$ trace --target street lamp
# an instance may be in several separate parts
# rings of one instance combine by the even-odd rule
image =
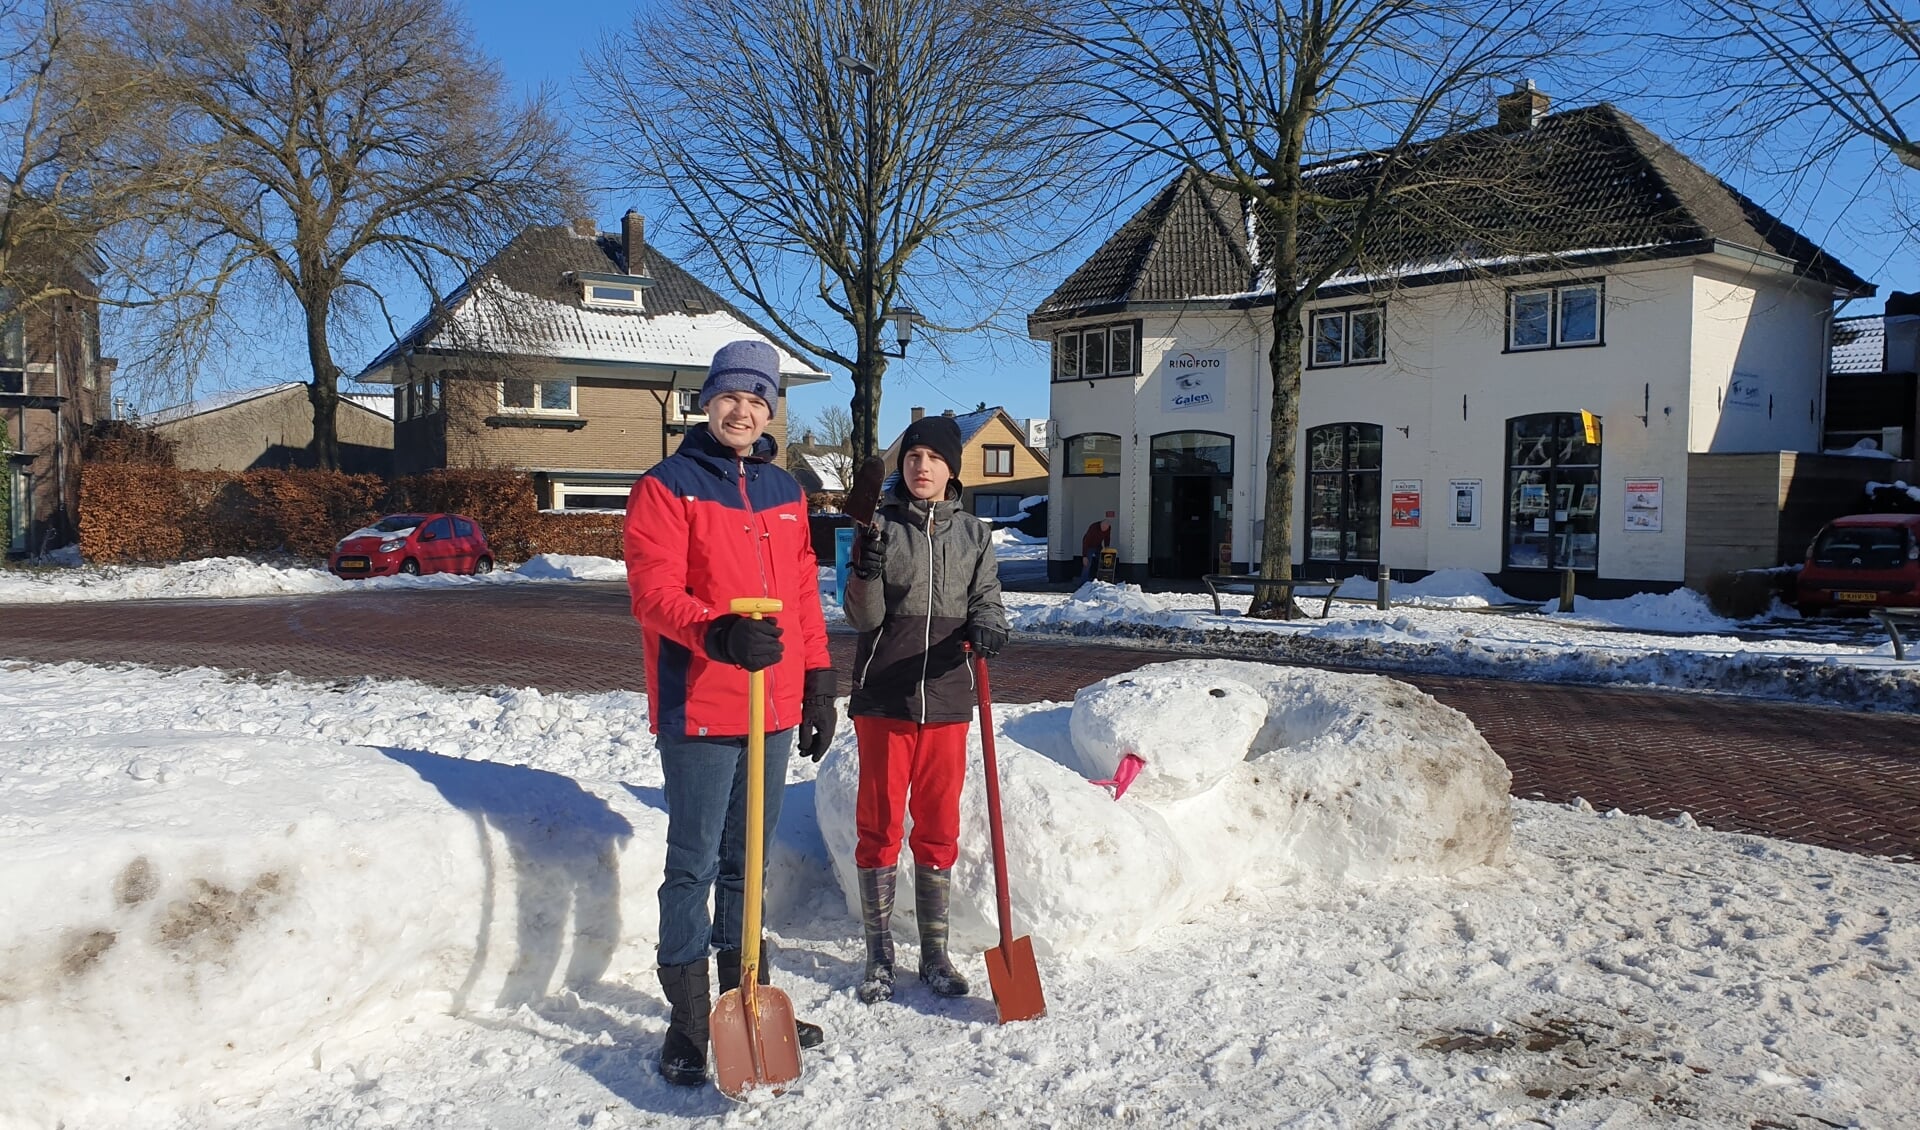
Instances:
[[[910,305],[903,303],[882,316],[882,320],[893,322],[899,347],[897,352],[880,349],[890,357],[905,358],[906,350],[912,339],[916,325],[925,321],[924,317]]]

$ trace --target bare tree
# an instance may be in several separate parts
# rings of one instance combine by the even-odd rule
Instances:
[[[851,416],[847,408],[836,405],[830,405],[822,409],[806,429],[815,445],[827,449],[816,453],[834,474],[843,489],[850,487],[853,479],[855,465],[852,444],[853,430]],[[789,437],[794,432],[790,426]]]
[[[1779,176],[1822,164],[1863,139],[1884,156],[1920,169],[1920,19],[1909,5],[1887,0],[1687,0],[1697,25],[1688,32],[1664,37],[1673,54],[1688,59],[1683,89],[1692,97],[1705,96],[1713,111],[1702,120],[1719,125],[1719,139],[1737,148],[1761,171]]]
[[[589,58],[589,94],[607,150],[624,156],[634,173],[665,196],[702,257],[796,344],[852,372],[852,456],[860,460],[878,450],[877,423],[887,356],[882,322],[910,302],[926,308],[951,329],[986,323],[1008,302],[1007,272],[1033,263],[1062,242],[1062,218],[1088,203],[1073,196],[1102,152],[1065,128],[1059,88],[1043,80],[1062,65],[1058,47],[1014,34],[1004,17],[1027,0],[671,0]]]
[[[1587,33],[1597,7],[1565,0],[1312,0],[1083,0],[1031,29],[1041,38],[1071,46],[1081,63],[1067,73],[1086,127],[1118,132],[1134,152],[1169,161],[1242,200],[1252,222],[1260,302],[1270,301],[1271,444],[1266,465],[1262,576],[1290,578],[1295,519],[1293,506],[1305,305],[1328,279],[1365,262],[1383,227],[1427,223],[1458,227],[1460,247],[1470,246],[1475,218],[1448,206],[1446,197],[1464,190],[1527,197],[1523,186],[1502,187],[1498,167],[1449,150],[1442,142],[1484,115],[1492,89],[1567,49]],[[1277,614],[1279,602],[1255,600],[1256,614]]]
[[[455,278],[527,223],[557,222],[575,209],[577,194],[566,139],[543,94],[512,105],[499,69],[481,54],[448,0],[155,0],[129,11],[114,48],[127,73],[146,75],[145,94],[163,113],[143,142],[147,154],[189,154],[199,171],[175,200],[183,224],[166,236],[179,255],[225,257],[220,290],[254,285],[289,296],[303,321],[314,419],[313,458],[322,467],[339,465],[335,420],[340,372],[333,355],[336,320],[349,325],[376,307],[386,315],[383,284],[411,276],[437,301]]]

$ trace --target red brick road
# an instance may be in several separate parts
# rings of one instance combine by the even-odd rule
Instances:
[[[1905,859],[1920,857],[1920,717],[1642,690],[1546,685],[1444,676],[1398,675],[1469,716],[1512,769],[1514,795],[1562,802],[1583,796],[1597,808],[1664,817],[1686,810],[1705,826]],[[642,688],[637,636],[618,583],[385,591],[319,597],[0,606],[0,657],[44,661],[130,662],[160,666],[202,666],[313,677],[404,677],[450,686],[531,686],[560,693]],[[1020,639],[994,664],[996,698],[1003,701],[1070,700],[1075,690],[1108,675],[1158,661],[1196,654],[1055,639]],[[844,689],[853,637],[837,633],[832,642]]]

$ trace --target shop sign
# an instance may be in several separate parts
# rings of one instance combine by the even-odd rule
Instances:
[[[1097,475],[1104,474],[1104,457],[1088,456],[1083,458],[1083,473],[1089,475]]]
[[[1658,478],[1642,480],[1629,480],[1625,482],[1625,508],[1624,529],[1629,532],[1658,532],[1662,531],[1663,480]]]
[[[1449,491],[1452,501],[1448,526],[1456,528],[1469,528],[1476,529],[1480,527],[1480,502],[1483,480],[1450,480]]]
[[[1167,412],[1219,412],[1225,409],[1225,376],[1228,353],[1221,350],[1205,351],[1181,351],[1165,355],[1161,365],[1161,385],[1163,393],[1163,410]]]
[[[1390,485],[1391,501],[1391,526],[1399,528],[1416,528],[1420,526],[1422,480],[1393,480]]]

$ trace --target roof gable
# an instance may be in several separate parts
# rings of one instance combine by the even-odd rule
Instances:
[[[1443,281],[1464,271],[1538,269],[1544,262],[1600,262],[1699,253],[1719,241],[1790,261],[1796,273],[1840,290],[1870,294],[1872,287],[1801,234],[1700,167],[1625,113],[1605,103],[1547,116],[1531,129],[1510,132],[1490,128],[1434,139],[1407,154],[1395,176],[1406,187],[1404,208],[1382,214],[1369,229],[1360,261],[1328,278],[1327,288],[1363,286],[1375,281]],[[1273,282],[1260,267],[1262,234],[1241,198],[1184,170],[1064,281],[1033,313],[1035,321],[1109,313],[1135,303],[1211,300],[1249,304],[1272,301]],[[1335,201],[1356,199],[1381,168],[1378,154],[1360,154],[1302,168],[1315,197]],[[1348,212],[1334,207],[1317,214],[1304,212],[1299,244],[1301,267],[1310,274],[1344,250]]]

